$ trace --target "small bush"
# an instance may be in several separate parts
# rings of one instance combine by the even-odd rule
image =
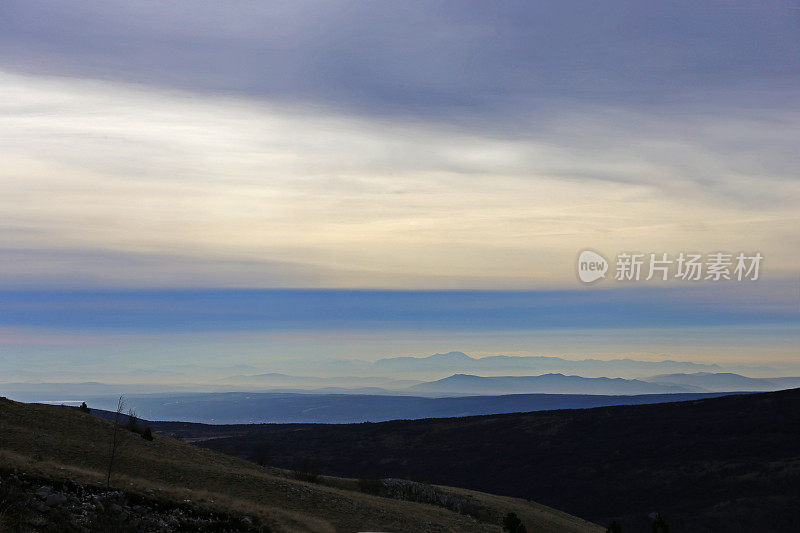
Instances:
[[[153,439],[153,436],[152,431],[150,427],[146,427],[142,433],[141,435],[143,439],[150,441],[154,440]]]
[[[85,413],[90,413],[91,411],[91,410],[84,401],[82,403],[79,408],[79,410]]]
[[[143,431],[139,423],[139,419],[135,411],[129,410],[127,417],[127,421],[125,425],[126,429],[130,431],[141,435]]]
[[[524,525],[517,515],[513,512],[509,512],[503,519],[503,527],[504,531],[508,531],[510,533],[528,533]]]
[[[621,525],[618,521],[614,520],[607,526],[606,533],[621,533],[622,529]]]

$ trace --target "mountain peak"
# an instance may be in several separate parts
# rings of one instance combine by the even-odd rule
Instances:
[[[472,360],[475,359],[466,354],[462,352],[458,351],[453,351],[446,353],[437,353],[423,359],[447,360],[460,361]]]

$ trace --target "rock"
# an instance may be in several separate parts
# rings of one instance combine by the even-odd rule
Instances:
[[[111,515],[114,519],[118,521],[123,522],[128,518],[129,514],[128,510],[120,505],[115,503],[113,503],[108,506],[108,510]]]
[[[67,498],[64,494],[58,493],[49,494],[45,500],[45,504],[51,507],[57,507],[63,505],[67,502]]]
[[[36,496],[43,500],[44,500],[51,494],[52,490],[50,487],[46,486],[42,486],[35,492]]]

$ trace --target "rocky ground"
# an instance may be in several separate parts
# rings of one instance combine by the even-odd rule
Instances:
[[[30,477],[20,471],[0,473],[0,531],[26,532],[55,531],[68,533],[99,532],[168,532],[172,531],[263,532],[269,530],[249,517],[233,517],[203,511],[193,508],[190,501],[180,505],[159,500],[157,491],[151,490],[152,498],[99,487],[82,485],[67,481],[58,483]]]
[[[446,508],[459,513],[470,516],[482,522],[501,524],[503,517],[485,505],[472,498],[457,495],[427,484],[401,479],[388,478],[380,480],[381,486],[380,494],[391,498],[435,505]]]

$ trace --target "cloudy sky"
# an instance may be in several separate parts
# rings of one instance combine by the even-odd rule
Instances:
[[[168,351],[179,359],[224,357],[258,362],[298,354],[380,356],[459,349],[484,353],[665,354],[679,358],[796,359],[800,236],[800,11],[794,2],[365,2],[171,2],[10,0],[0,4],[0,342],[6,361],[103,360],[112,341],[149,361]],[[622,287],[607,279],[601,288],[581,287],[574,272],[577,254],[587,247],[611,257],[620,252],[760,252],[765,257],[759,282],[691,289],[677,281],[659,289]],[[391,311],[406,305],[432,305],[425,290],[475,291],[484,315],[471,319],[440,318],[465,303],[455,296],[435,315]],[[192,313],[209,298],[228,308],[241,297],[251,306],[211,322]],[[292,307],[295,330],[279,317],[262,313],[253,299]],[[305,298],[273,289],[314,289],[331,316],[313,313]],[[349,297],[351,289],[390,290],[390,296]],[[264,338],[290,330],[292,343],[269,343]],[[228,335],[244,329],[250,341],[231,346]],[[188,310],[177,294],[193,294],[200,300]],[[642,314],[645,293],[661,311]],[[592,326],[591,340],[590,344],[574,340]],[[205,324],[203,332],[187,333],[191,322]],[[348,336],[337,344],[324,331]],[[147,319],[126,315],[145,307]],[[215,349],[202,335],[219,335]]]

